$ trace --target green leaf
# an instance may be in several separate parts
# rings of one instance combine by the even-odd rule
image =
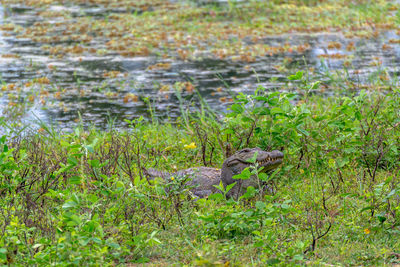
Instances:
[[[356,111],[354,114],[356,119],[360,121],[361,121],[362,117],[362,116],[360,111]]]
[[[115,185],[118,190],[125,190],[125,186],[123,182],[119,181],[117,181]]]
[[[381,215],[378,215],[376,216],[381,224],[385,222],[387,219],[385,216]]]
[[[5,248],[0,248],[0,259],[2,260],[6,260],[7,258],[7,249]]]
[[[94,194],[91,194],[87,195],[87,200],[91,202],[93,204],[97,202],[98,200],[98,196],[97,196]],[[98,217],[98,214],[94,214],[96,215],[93,215],[92,219],[94,219]]]
[[[269,179],[267,174],[263,172],[262,172],[258,174],[259,179],[262,181],[268,181]]]
[[[267,173],[260,173],[259,176],[260,180],[264,181],[266,182],[271,180],[276,176],[279,171],[280,173],[280,169],[278,168],[268,175]]]
[[[387,199],[393,196],[393,194],[394,196],[397,190],[395,189],[394,188],[391,192],[390,191],[386,197],[386,199]]]
[[[310,88],[311,90],[316,89],[318,88],[321,82],[319,81],[317,81],[313,83],[312,84]]]
[[[236,113],[243,113],[244,109],[240,104],[233,104],[230,109]]]
[[[296,126],[296,129],[304,135],[307,136],[311,135],[309,133],[309,132],[302,128],[303,124],[299,124],[301,125]]]
[[[92,153],[94,153],[94,149],[92,145],[87,145],[83,147],[89,152]]]
[[[271,258],[267,260],[266,263],[268,266],[272,265],[276,265],[280,263],[281,261],[277,258]]]
[[[71,197],[72,200],[77,203],[81,203],[80,202],[79,196],[75,193],[73,193]]]
[[[279,107],[275,107],[270,110],[271,115],[280,114],[284,113],[282,109]]]
[[[225,194],[229,192],[236,184],[238,182],[235,182],[229,185],[228,184],[225,190]]]
[[[36,249],[40,247],[44,245],[39,243],[34,245],[31,247],[34,249]],[[0,253],[1,255],[1,251]]]
[[[88,160],[89,163],[91,167],[95,168],[99,168],[100,167],[100,163],[98,159],[93,159],[95,160]]]
[[[245,122],[249,122],[252,121],[250,122],[254,121],[252,118],[245,116],[246,117],[242,117],[242,121]]]
[[[336,163],[339,168],[341,168],[345,166],[350,162],[349,158],[345,157],[343,159],[343,157],[341,158],[337,158]]]
[[[260,116],[264,115],[268,115],[270,111],[269,110],[268,108],[264,107],[258,107],[254,108],[254,109],[252,113]]]
[[[235,131],[232,129],[226,128],[228,129],[224,129],[223,132],[223,133],[228,134],[235,134]]]
[[[233,176],[232,178],[235,179],[240,179],[245,180],[250,178],[251,177],[251,173],[249,169],[249,167],[246,168],[239,174]]]
[[[222,181],[220,181],[219,185],[213,185],[214,187],[218,189],[222,192],[226,192],[225,191]]]
[[[68,179],[69,184],[81,184],[81,177],[79,176],[73,176]]]
[[[283,210],[287,210],[291,207],[287,204],[283,203],[281,206],[281,207]]]
[[[102,240],[96,237],[94,237],[93,236],[92,241],[97,244],[102,244]]]
[[[69,212],[64,214],[64,219],[67,225],[70,226],[75,226],[80,224],[81,222],[81,218],[76,215],[76,214]]]
[[[259,210],[264,210],[266,208],[266,204],[265,203],[261,201],[257,201],[255,205],[255,207]]]
[[[267,102],[268,100],[268,98],[264,96],[255,96],[254,98],[255,100]]]
[[[247,186],[247,190],[246,193],[242,195],[239,199],[249,199],[255,196],[257,191],[256,190],[253,186],[249,186],[248,188]]]
[[[371,210],[375,208],[372,206],[367,206],[369,207],[365,207],[360,210],[360,212],[366,211],[367,210]]]
[[[292,81],[295,80],[301,80],[303,76],[303,71],[299,71],[294,75],[292,75],[288,76],[288,79]]]
[[[78,160],[76,158],[72,157],[68,157],[68,159],[67,160],[70,165],[72,165],[76,166],[78,164]]]
[[[215,193],[210,195],[209,194],[208,199],[213,200],[223,200],[224,198],[223,194],[221,193]]]
[[[62,207],[64,209],[68,209],[77,207],[77,203],[73,201],[69,200],[63,204]]]

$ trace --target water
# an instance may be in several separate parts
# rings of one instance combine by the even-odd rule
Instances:
[[[5,90],[0,98],[1,112],[8,114],[16,110],[10,107],[10,102],[18,104],[25,103],[19,110],[23,121],[27,122],[38,119],[62,128],[70,128],[82,118],[84,124],[93,124],[99,127],[105,127],[111,118],[118,127],[126,126],[126,119],[130,120],[142,116],[149,117],[148,106],[152,105],[157,115],[162,118],[174,118],[179,116],[179,102],[174,92],[174,87],[182,87],[182,95],[186,103],[196,103],[186,107],[193,109],[199,101],[189,82],[198,90],[200,94],[213,109],[224,110],[231,102],[231,94],[237,92],[252,93],[260,85],[270,90],[291,90],[285,87],[287,75],[299,69],[313,69],[314,77],[321,79],[326,83],[330,82],[328,76],[321,74],[327,72],[333,73],[344,68],[349,58],[334,58],[334,55],[346,55],[352,57],[348,70],[348,79],[358,85],[365,84],[371,79],[376,79],[376,72],[384,69],[390,77],[397,77],[400,58],[400,44],[389,42],[400,38],[395,31],[387,31],[373,39],[347,38],[340,33],[300,34],[289,34],[265,37],[260,42],[276,48],[287,46],[296,47],[296,51],[285,51],[248,59],[237,60],[217,58],[206,51],[198,52],[202,57],[197,60],[179,60],[165,59],[155,56],[142,56],[130,57],[122,56],[117,53],[100,53],[67,54],[62,58],[53,57],[49,51],[57,45],[79,45],[79,42],[65,41],[60,38],[54,41],[47,50],[39,43],[27,38],[18,38],[11,31],[0,31],[0,70],[2,82],[7,85],[16,84],[21,90]],[[54,5],[47,11],[58,12],[68,12],[69,18],[58,17],[44,18],[38,15],[38,10],[21,6],[6,9],[0,5],[0,25],[12,23],[26,29],[35,23],[49,22],[55,24],[84,16],[103,17],[108,14],[143,12],[136,8],[128,9],[70,5],[66,6]],[[105,40],[101,38],[94,38],[90,45],[98,51],[105,47]],[[23,86],[33,79],[46,77],[52,82],[31,86]],[[253,41],[244,39],[247,44],[251,45]],[[390,45],[389,49],[383,49],[386,45]],[[164,64],[157,68],[154,64]],[[58,35],[62,37],[61,29]]]

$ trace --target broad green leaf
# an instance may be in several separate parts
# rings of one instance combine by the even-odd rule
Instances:
[[[284,113],[282,109],[279,107],[275,107],[271,109],[270,112],[272,115],[279,114],[280,114]]]
[[[381,224],[385,222],[387,219],[385,216],[381,215],[378,215],[376,216]]]
[[[100,163],[98,159],[93,159],[95,160],[88,160],[89,163],[91,167],[95,168],[99,168],[100,167]]]
[[[76,158],[72,157],[68,157],[68,159],[67,160],[70,165],[72,165],[76,166],[78,164],[78,160]]]
[[[69,200],[63,204],[62,207],[64,209],[68,209],[77,207],[77,203],[73,201]]]
[[[288,79],[292,81],[295,80],[301,80],[303,76],[303,71],[299,71],[294,75],[292,75],[288,76]]]
[[[257,201],[255,205],[255,207],[259,210],[264,210],[266,208],[266,204],[265,203],[261,201]]]
[[[68,179],[69,184],[81,184],[81,177],[79,176],[73,176]]]
[[[315,81],[317,82],[312,83],[310,87],[311,91],[312,90],[319,88],[319,86],[321,82],[319,81]]]
[[[247,186],[247,190],[246,193],[242,195],[239,199],[249,199],[255,196],[256,192],[256,190],[253,186],[249,186],[248,188]]]
[[[7,249],[5,248],[0,248],[0,259],[2,260],[6,260],[7,258]]]
[[[249,167],[246,168],[239,174],[233,176],[232,178],[235,179],[240,179],[245,180],[250,178],[251,177],[251,173]]]
[[[239,113],[243,113],[244,109],[240,104],[233,104],[230,108],[231,110],[235,112],[241,114]]]
[[[225,193],[227,193],[235,186],[237,182],[235,182],[229,185],[228,184],[225,190]]]
[[[213,200],[223,200],[224,198],[223,194],[221,193],[215,193],[210,195],[209,194],[208,199]]]
[[[220,181],[219,185],[213,185],[214,187],[218,189],[222,192],[226,192],[225,191],[222,181]]]
[[[309,133],[309,132],[302,128],[303,125],[301,124],[297,126],[296,125],[296,129],[304,135],[307,136],[311,135]]]

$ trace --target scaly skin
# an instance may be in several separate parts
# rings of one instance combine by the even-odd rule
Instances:
[[[221,171],[221,181],[226,189],[226,186],[237,182],[237,184],[227,193],[227,197],[232,197],[236,199],[246,192],[248,186],[252,186],[256,188],[260,185],[256,177],[253,176],[246,180],[238,180],[231,178],[235,175],[239,174],[247,167],[251,166],[253,164],[248,162],[254,155],[257,151],[257,158],[258,168],[263,167],[262,172],[266,172],[272,170],[276,168],[282,163],[283,159],[283,153],[277,150],[269,152],[264,151],[259,148],[246,148],[237,152],[233,155],[224,161]]]
[[[277,150],[266,152],[259,148],[247,148],[239,151],[224,161],[223,165],[221,170],[215,168],[203,167],[197,167],[179,171],[173,174],[169,174],[168,172],[161,172],[153,169],[145,170],[145,174],[152,179],[160,177],[167,181],[172,177],[186,177],[190,178],[187,184],[191,187],[195,187],[190,191],[197,197],[203,198],[213,193],[220,192],[213,185],[219,185],[221,181],[225,187],[236,182],[238,183],[227,193],[227,197],[231,197],[236,199],[246,192],[247,187],[252,186],[256,188],[259,186],[257,179],[258,178],[253,176],[246,180],[236,180],[232,178],[234,175],[239,174],[247,167],[251,166],[253,164],[248,162],[254,155],[257,151],[257,158],[258,168],[263,167],[262,172],[265,172],[276,168],[283,162],[283,153]]]

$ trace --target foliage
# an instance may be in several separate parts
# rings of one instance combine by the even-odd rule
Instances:
[[[398,262],[400,216],[399,179],[400,89],[385,93],[363,91],[347,96],[324,98],[313,93],[319,82],[309,83],[301,71],[287,78],[298,85],[300,94],[269,92],[260,87],[251,95],[239,94],[230,108],[230,112],[221,118],[205,112],[186,114],[180,125],[149,123],[141,119],[129,121],[130,128],[125,131],[101,131],[79,127],[70,133],[56,131],[42,124],[39,132],[27,129],[22,132],[14,131],[2,120],[3,129],[8,129],[0,139],[0,259],[1,264],[83,265],[89,262],[94,265],[124,264],[129,262],[176,263],[175,255],[180,255],[178,261],[190,264],[242,263],[251,260],[260,265],[313,263],[378,265]],[[215,194],[206,199],[193,199],[185,179],[178,177],[168,180],[147,180],[141,170],[151,167],[172,172],[177,170],[200,165],[220,166],[225,157],[244,147],[258,146],[266,150],[281,149],[285,154],[284,165],[271,175],[266,175],[257,166],[247,169],[235,178],[244,180],[255,174],[260,180],[260,188],[249,187],[245,195],[238,200],[225,199],[224,194]],[[231,187],[223,188],[222,184],[218,186],[225,195]],[[259,190],[265,182],[271,190]]]

